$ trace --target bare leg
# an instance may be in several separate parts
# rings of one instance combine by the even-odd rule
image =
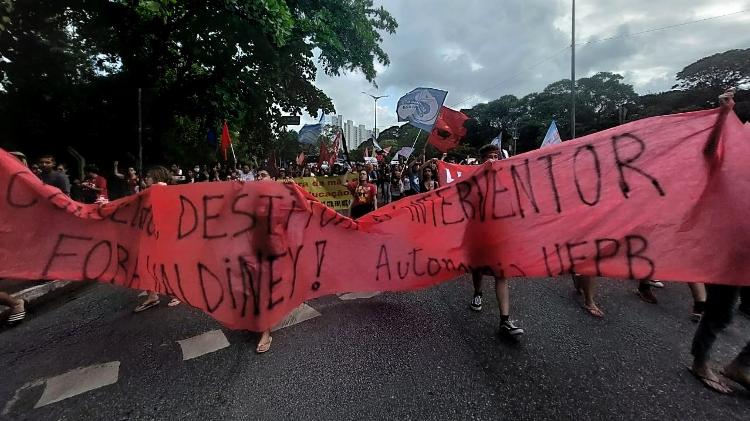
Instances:
[[[26,314],[25,309],[25,302],[21,299],[17,299],[12,297],[8,294],[4,292],[0,292],[0,303],[5,305],[11,308],[11,312],[7,322],[12,323],[16,323],[22,321],[25,317]]]
[[[510,302],[509,298],[509,294],[508,281],[504,279],[496,279],[495,289],[500,311],[501,316],[509,316]]]
[[[688,283],[694,302],[692,311],[691,320],[698,322],[702,316],[705,308],[707,295],[705,285],[701,283]]]
[[[580,276],[576,275],[579,279],[579,284],[584,296],[584,307],[592,316],[601,318],[604,317],[604,313],[597,305],[595,301],[595,290],[596,284],[593,278],[588,276]]]
[[[14,307],[23,302],[22,300],[13,298],[9,294],[4,292],[0,292],[0,304],[2,304],[9,307]]]
[[[256,348],[256,353],[263,353],[267,352],[270,348],[272,340],[271,333],[270,329],[268,329],[263,332]]]
[[[159,303],[159,297],[157,293],[149,290],[147,297],[139,306],[134,309],[134,312],[138,313],[154,306]]]

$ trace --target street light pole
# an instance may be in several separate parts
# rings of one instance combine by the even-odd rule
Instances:
[[[360,92],[370,97],[374,100],[374,118],[373,137],[376,141],[377,139],[376,133],[377,131],[377,101],[382,98],[388,97],[388,95],[376,96],[369,94],[365,92]]]
[[[575,105],[576,91],[575,82],[576,78],[575,73],[575,0],[572,0],[572,26],[571,49],[571,129],[572,139],[576,139],[575,122]]]

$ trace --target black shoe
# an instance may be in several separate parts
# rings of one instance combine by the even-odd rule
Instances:
[[[475,294],[470,304],[471,309],[475,311],[481,311],[482,309],[482,297],[481,293],[476,295]]]
[[[508,335],[512,337],[516,337],[525,334],[524,329],[517,325],[515,321],[508,320],[501,323],[500,326],[500,333],[503,334]]]

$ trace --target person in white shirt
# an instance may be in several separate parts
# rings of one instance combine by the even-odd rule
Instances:
[[[244,166],[243,164],[242,170],[240,176],[241,181],[245,182],[254,181],[255,177],[249,165],[245,164]]]

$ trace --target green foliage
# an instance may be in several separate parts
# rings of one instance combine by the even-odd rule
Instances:
[[[705,57],[686,67],[677,74],[678,84],[673,88],[683,89],[711,89],[717,91],[733,87],[747,87],[750,83],[750,49],[735,49]]]
[[[317,63],[330,75],[359,69],[371,81],[375,76],[374,62],[388,64],[388,57],[381,48],[381,32],[394,32],[397,24],[384,8],[374,8],[371,0],[127,0],[96,2],[81,0],[20,0],[12,3],[0,0],[0,20],[7,29],[0,38],[0,50],[10,61],[0,61],[0,135],[6,143],[40,151],[61,152],[69,144],[86,153],[90,160],[114,159],[137,152],[137,90],[142,87],[145,161],[165,163],[183,159],[214,158],[215,152],[205,145],[205,133],[227,119],[232,130],[236,130],[235,147],[249,156],[266,157],[273,149],[285,157],[294,153],[277,120],[284,114],[334,112],[331,100],[313,84],[317,68],[313,50],[318,53]],[[108,148],[96,148],[106,142]]]

